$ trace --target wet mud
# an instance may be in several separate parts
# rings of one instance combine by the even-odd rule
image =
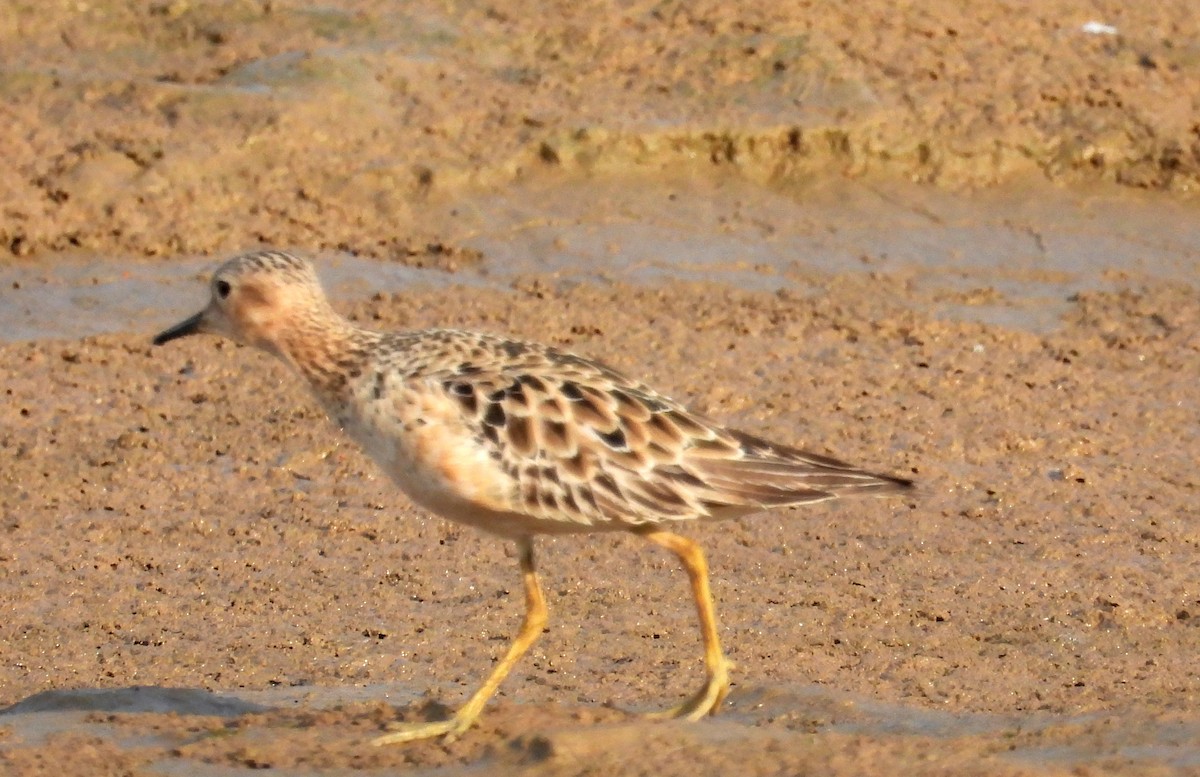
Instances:
[[[1200,273],[1194,201],[1197,17],[1188,3],[958,7],[712,5],[390,5],[365,1],[328,7],[230,2],[23,6],[1,26],[4,157],[14,174],[0,177],[0,706],[0,772],[19,774],[458,773],[491,769],[526,774],[1194,774],[1200,761],[1200,538],[1195,461],[1200,460]],[[833,503],[765,514],[689,532],[708,550],[723,639],[737,670],[724,714],[694,725],[646,722],[641,713],[674,705],[701,681],[700,642],[685,579],[671,556],[630,536],[570,537],[538,542],[551,625],[462,740],[370,748],[389,721],[436,716],[465,699],[504,649],[521,617],[518,563],[504,543],[421,513],[337,432],[286,368],[266,355],[206,337],[152,349],[148,337],[204,300],[199,274],[229,253],[267,243],[316,255],[339,308],[369,327],[474,327],[548,342],[599,358],[718,418],[753,432],[917,479],[912,499]]]

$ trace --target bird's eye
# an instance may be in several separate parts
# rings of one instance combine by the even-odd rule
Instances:
[[[215,289],[218,296],[223,299],[228,297],[231,291],[231,287],[230,283],[224,280],[218,280],[215,284]]]

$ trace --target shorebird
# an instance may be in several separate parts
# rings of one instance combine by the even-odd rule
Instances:
[[[506,653],[473,696],[447,720],[397,725],[373,743],[390,744],[443,735],[453,738],[468,730],[514,665],[541,634],[549,618],[534,561],[535,535],[627,531],[674,552],[686,570],[701,626],[706,680],[692,697],[658,716],[696,720],[718,711],[728,691],[730,663],[721,647],[705,556],[699,545],[674,531],[691,522],[729,519],[774,508],[811,503],[851,495],[887,495],[910,490],[910,479],[872,472],[726,427],[601,363],[545,345],[474,332],[440,329],[385,334],[361,328],[332,309],[311,263],[285,251],[259,251],[230,259],[212,274],[210,302],[202,311],[155,336],[154,345],[200,333],[220,335],[274,353],[300,374],[333,421],[361,446],[416,504],[440,516],[516,542],[525,595],[525,618]]]

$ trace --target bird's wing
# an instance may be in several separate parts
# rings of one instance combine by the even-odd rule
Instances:
[[[504,358],[490,359],[480,355],[456,367],[425,376],[457,403],[469,427],[477,429],[481,441],[512,480],[514,508],[537,517],[590,524],[613,523],[632,525],[745,514],[771,507],[817,501],[851,492],[881,493],[903,489],[908,481],[859,470],[837,460],[770,443],[751,435],[727,429],[601,363],[534,344],[495,341],[488,350],[502,349]]]

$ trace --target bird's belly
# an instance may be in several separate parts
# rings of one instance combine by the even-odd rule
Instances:
[[[509,476],[467,430],[429,418],[415,419],[407,423],[380,422],[369,416],[345,420],[343,428],[405,493],[414,503],[444,518],[507,536],[521,536],[533,533],[538,520],[530,516],[515,514],[512,495],[513,485]]]

